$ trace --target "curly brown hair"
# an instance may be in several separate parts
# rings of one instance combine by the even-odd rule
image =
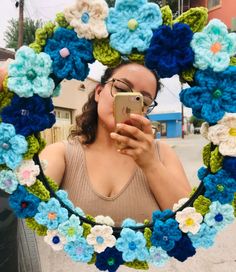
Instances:
[[[81,140],[82,144],[91,144],[95,141],[96,137],[98,121],[97,104],[95,100],[95,89],[88,95],[88,100],[84,105],[82,109],[82,114],[76,116],[76,124],[75,128],[71,130],[69,137],[69,139],[74,139],[79,136]],[[120,64],[113,68],[107,68],[104,74],[101,79],[100,85],[103,86],[106,84],[107,80],[111,78],[114,73],[121,67],[129,64],[133,64],[135,62],[126,61],[122,61]],[[160,88],[160,83],[159,78],[156,72],[152,70],[151,71],[154,75],[156,79],[157,85],[155,98]]]

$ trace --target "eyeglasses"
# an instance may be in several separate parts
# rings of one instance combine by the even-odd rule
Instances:
[[[117,93],[134,92],[136,91],[132,89],[127,82],[123,81],[122,80],[113,78],[113,79],[106,81],[105,84],[109,83],[113,83],[111,85],[110,93],[113,98]],[[150,97],[146,95],[143,95],[144,111],[147,115],[148,114],[159,104],[157,102]]]

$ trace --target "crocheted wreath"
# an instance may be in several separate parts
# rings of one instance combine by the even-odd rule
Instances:
[[[8,193],[10,205],[18,217],[24,218],[28,226],[44,237],[45,242],[52,246],[54,250],[64,250],[74,261],[95,264],[99,270],[116,271],[121,264],[138,269],[148,269],[148,263],[161,267],[172,257],[182,262],[196,253],[196,249],[201,247],[208,248],[212,246],[217,233],[233,221],[236,214],[236,45],[236,33],[228,33],[227,28],[221,21],[214,19],[207,24],[207,10],[201,7],[191,9],[174,20],[170,8],[166,6],[160,9],[158,5],[142,0],[117,0],[115,6],[109,9],[104,0],[78,0],[75,4],[56,16],[55,22],[49,22],[42,28],[37,30],[35,42],[28,47],[24,46],[17,51],[15,59],[10,65],[0,97],[0,111],[1,115],[0,132],[0,189]],[[189,199],[182,199],[174,206],[173,210],[153,211],[152,223],[147,221],[139,223],[129,218],[123,221],[122,227],[115,227],[111,217],[98,216],[94,218],[86,214],[79,208],[74,206],[68,198],[67,192],[58,188],[54,181],[44,175],[45,162],[39,161],[38,155],[46,144],[40,136],[40,131],[53,126],[54,120],[52,97],[59,94],[59,82],[63,79],[85,80],[89,71],[88,64],[97,60],[108,66],[116,66],[124,57],[136,62],[144,63],[148,68],[156,70],[161,78],[178,74],[183,82],[187,82],[191,85],[180,93],[180,99],[183,104],[192,108],[194,115],[205,120],[200,132],[211,142],[203,148],[203,162],[205,166],[197,172],[202,183]]]

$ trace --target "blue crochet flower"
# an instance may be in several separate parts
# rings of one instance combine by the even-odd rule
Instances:
[[[122,256],[124,261],[128,262],[132,262],[136,259],[140,261],[144,261],[147,260],[149,254],[147,249],[146,246],[146,240],[141,232],[136,232],[128,228],[123,228],[120,234],[120,238],[117,239],[116,244],[116,248],[120,251],[122,252]]]
[[[88,63],[93,63],[95,60],[93,56],[93,51],[92,42],[87,40],[83,38],[78,38],[76,32],[68,29],[59,27],[54,33],[53,37],[47,40],[47,43],[44,49],[45,53],[49,54],[53,62],[53,72],[57,77],[61,79],[65,78],[69,80],[72,79],[83,80],[88,76],[89,70]]]
[[[198,171],[197,175],[198,175],[199,180],[203,181],[203,180],[209,173],[208,169],[204,167],[201,167]]]
[[[154,211],[152,215],[152,221],[155,222],[157,220],[165,221],[169,218],[174,214],[173,211],[169,210],[171,209],[167,209],[163,211],[158,210]]]
[[[157,29],[162,23],[162,17],[161,12],[159,6],[153,3],[148,3],[147,0],[117,0],[114,8],[110,8],[108,17],[106,22],[108,31],[111,35],[110,36],[110,45],[115,49],[124,54],[130,54],[134,48],[141,52],[145,51],[149,47],[152,36],[153,35],[152,30]]]
[[[9,168],[13,169],[17,168],[20,164],[22,160],[22,155],[27,151],[27,147],[28,145],[26,140],[24,136],[20,135],[16,135],[14,126],[10,124],[2,123],[0,125],[0,164],[6,164]]]
[[[103,253],[97,254],[96,259],[95,265],[100,271],[104,271],[108,270],[109,272],[113,272],[117,271],[117,270],[121,264],[125,263],[124,262],[122,258],[122,253],[119,251],[114,247],[111,248],[107,247]]]
[[[20,134],[26,137],[33,133],[42,131],[47,128],[51,128],[56,121],[54,113],[52,112],[54,108],[51,98],[41,98],[40,96],[36,95],[30,98],[20,98],[19,96],[15,95],[12,100],[10,105],[4,108],[1,114],[3,122],[12,124],[15,128],[17,134]]]
[[[18,185],[18,181],[16,176],[12,171],[8,170],[3,170],[1,171],[0,172],[0,189],[10,194],[11,194],[16,190]]]
[[[141,223],[136,222],[135,220],[130,218],[126,218],[122,223],[121,227],[122,226],[124,228],[135,227],[139,226],[143,226],[143,224]]]
[[[217,201],[217,200],[222,204],[230,203],[232,202],[234,198],[234,194],[236,191],[236,183],[235,179],[231,178],[230,176],[225,170],[221,169],[217,173],[213,174],[210,174],[203,179],[206,191],[205,192],[205,197],[209,198],[212,201]]]
[[[62,234],[65,238],[66,236],[67,242],[69,242],[74,241],[81,237],[83,233],[83,229],[80,225],[80,221],[79,217],[75,216],[76,215],[71,215],[71,217],[66,221],[62,223],[58,226],[58,230],[60,234]]]
[[[217,230],[221,230],[222,229],[226,226],[230,224],[234,221],[234,210],[232,206],[233,205],[227,204],[222,205],[220,202],[216,201],[217,202],[212,202],[212,203],[209,208],[210,209],[209,213],[206,214],[204,218],[204,221],[208,226],[213,227]]]
[[[215,123],[219,120],[224,116],[225,112],[229,112],[236,113],[236,66],[231,66],[224,71],[220,73],[214,73],[212,70],[208,69],[204,71],[197,71],[195,75],[195,82],[196,86],[182,90],[180,94],[180,99],[183,104],[187,107],[192,108],[193,112],[197,111],[200,118],[205,120],[209,123]]]
[[[18,217],[23,218],[28,218],[32,217],[37,213],[37,209],[39,205],[40,201],[40,199],[27,191],[24,186],[19,185],[17,189],[9,198],[9,204],[10,206]]]
[[[227,26],[218,19],[212,19],[209,23],[203,30],[202,32],[198,32],[194,34],[191,44],[195,54],[195,59],[194,66],[202,70],[204,70],[208,68],[212,68],[215,72],[219,72],[225,70],[229,66],[230,62],[230,57],[236,54],[236,33],[232,33],[228,34]]]
[[[226,171],[236,180],[236,158],[234,157],[225,156],[223,162],[223,169]]]
[[[154,227],[153,232],[151,238],[152,245],[156,246],[157,247],[161,247],[162,249],[167,251],[172,249],[175,245],[176,241],[177,241],[181,238],[182,234],[178,227],[178,222],[173,219],[169,219],[164,222],[160,220],[156,220],[154,224]]]
[[[92,258],[93,252],[94,254],[93,246],[92,246],[88,244],[87,243],[85,238],[81,237],[75,241],[67,243],[64,247],[65,252],[70,256],[73,261],[80,262],[85,262],[85,263],[89,262]]]
[[[202,223],[200,229],[195,235],[189,232],[188,235],[192,243],[195,248],[201,248],[199,247],[206,248],[211,248],[209,247],[213,246],[215,237],[216,237],[217,231],[215,228],[211,227],[204,223]]]
[[[170,77],[176,74],[179,74],[183,71],[191,67],[193,63],[194,59],[194,54],[190,44],[193,36],[193,32],[187,24],[180,23],[176,23],[172,27],[165,25],[160,27],[154,31],[150,46],[147,50],[145,58],[145,64],[149,69],[156,70],[161,78]]]
[[[165,264],[169,259],[169,257],[167,253],[162,248],[158,247],[159,248],[152,246],[149,250],[150,256],[148,261],[158,267],[161,267],[165,265]]]
[[[49,77],[51,70],[52,61],[48,55],[42,52],[43,53],[36,54],[33,49],[26,46],[23,46],[17,51],[15,60],[9,66],[8,72],[9,72],[8,84],[8,88],[19,96],[22,97],[30,97],[37,93],[40,96],[45,98],[51,96],[53,92],[55,85],[53,80]]]
[[[185,233],[180,240],[176,242],[175,247],[171,250],[167,252],[169,256],[173,257],[182,262],[184,262],[187,258],[191,257],[196,254],[196,251],[192,244],[192,243],[188,236]]]
[[[54,198],[51,198],[47,203],[45,202],[41,202],[38,208],[38,212],[34,217],[38,224],[46,226],[49,229],[56,229],[60,223],[61,223],[65,222],[68,218],[68,211],[64,208],[62,208],[58,200]]]

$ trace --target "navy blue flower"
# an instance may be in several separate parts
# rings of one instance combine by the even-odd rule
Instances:
[[[189,257],[191,257],[196,254],[196,251],[192,244],[191,240],[190,239],[187,235],[183,235],[181,239],[180,240],[176,242],[175,247],[171,250],[167,252],[170,257],[173,257],[182,262],[183,262]]]
[[[187,24],[177,23],[172,26],[163,25],[154,31],[150,46],[147,51],[145,58],[145,63],[148,68],[152,69],[157,71],[159,76],[163,78],[167,77],[171,77],[176,74],[179,74],[183,71],[191,67],[194,61],[194,54],[192,48],[190,47],[190,43],[193,37],[193,32]]]
[[[236,113],[236,66],[229,66],[226,70],[222,72],[216,73],[209,69],[202,71],[197,71],[195,75],[195,82],[196,86],[182,90],[180,94],[180,99],[183,104],[187,107],[192,108],[193,112],[197,117],[205,120],[209,123],[215,123],[219,120],[224,116],[225,112]]]
[[[108,246],[105,251],[99,254],[97,254],[96,258],[96,262],[95,264],[98,269],[102,271],[104,271],[108,270],[109,272],[113,272],[117,271],[118,267],[125,262],[123,261],[122,257],[122,253],[119,251],[114,247],[110,248]]]
[[[216,201],[218,200],[221,204],[225,204],[230,203],[232,202],[234,198],[234,194],[236,191],[236,180],[230,177],[230,176],[224,169],[220,170],[215,174],[210,174],[206,176],[203,180],[205,187],[206,191],[204,196],[208,198],[212,201]]]
[[[40,201],[40,199],[35,196],[34,195],[29,193],[24,187],[24,186],[19,185],[17,189],[9,198],[9,202],[10,206],[14,211],[18,217],[23,218],[33,217],[37,212],[37,209],[39,205]]]
[[[233,157],[225,156],[223,162],[223,169],[226,171],[236,180],[236,157]]]
[[[3,122],[12,124],[15,128],[17,134],[20,134],[26,137],[33,133],[43,131],[44,129],[52,127],[55,122],[55,116],[52,112],[54,108],[51,98],[43,98],[37,95],[30,98],[20,98],[19,96],[15,95],[12,100],[10,105],[4,108],[1,114]]]
[[[47,43],[44,49],[45,53],[49,55],[53,61],[53,73],[59,78],[63,79],[65,78],[69,80],[72,79],[83,80],[88,76],[89,70],[88,63],[93,63],[95,60],[93,56],[93,51],[92,42],[87,40],[83,38],[78,38],[76,33],[72,30],[67,29],[59,27],[55,32],[52,38],[47,40]]]

